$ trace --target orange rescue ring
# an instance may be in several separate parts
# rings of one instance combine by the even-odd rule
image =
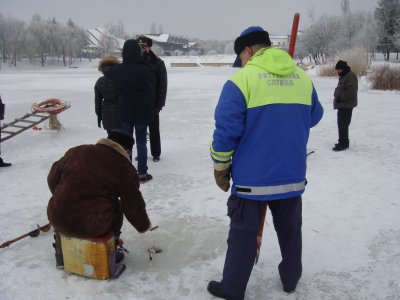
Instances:
[[[32,106],[32,110],[36,112],[44,112],[52,114],[56,114],[70,107],[69,103],[66,102],[58,99],[52,98],[53,99],[48,99],[40,102],[34,103]]]

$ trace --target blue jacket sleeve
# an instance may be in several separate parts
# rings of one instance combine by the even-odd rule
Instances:
[[[318,124],[322,117],[324,112],[323,108],[320,102],[319,101],[317,93],[314,87],[313,86],[312,98],[311,117],[311,127],[313,127]]]
[[[236,148],[244,131],[245,126],[246,108],[246,104],[244,96],[238,87],[231,81],[227,81],[222,90],[218,103],[216,107],[214,116],[215,120],[215,128],[213,136],[213,140],[211,146],[211,155],[214,161],[219,162],[225,162],[230,160],[232,155]]]

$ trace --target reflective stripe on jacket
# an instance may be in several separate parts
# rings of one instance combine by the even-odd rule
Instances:
[[[274,48],[265,48],[258,51],[241,70],[234,74],[224,86],[215,111],[215,119],[216,125],[211,146],[211,156],[215,162],[225,162],[232,159],[232,193],[244,198],[259,200],[268,200],[283,199],[298,196],[304,192],[306,169],[306,149],[310,128],[317,124],[322,117],[323,109],[318,100],[318,96],[308,75],[295,65],[291,57],[284,51]]]

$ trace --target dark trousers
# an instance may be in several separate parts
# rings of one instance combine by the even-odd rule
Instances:
[[[153,114],[153,120],[149,125],[150,145],[151,155],[154,157],[160,157],[161,153],[161,141],[160,137],[159,118],[159,112],[157,112]]]
[[[123,122],[121,125],[121,129],[133,136],[133,131],[135,128],[136,143],[138,158],[138,171],[139,175],[146,175],[148,170],[147,163],[147,140],[146,142],[147,129],[148,123]]]
[[[339,137],[338,142],[340,145],[348,147],[349,145],[349,128],[351,121],[353,108],[348,108],[350,109],[338,109],[337,114],[338,135]]]
[[[228,246],[221,284],[222,290],[234,299],[243,299],[253,266],[255,261],[257,244],[257,236],[259,229],[264,207],[264,202],[244,199],[231,195],[227,202],[228,210],[228,215],[231,219],[228,240]],[[302,270],[301,253],[302,255],[302,236],[301,232],[302,220],[302,201],[301,196],[282,200],[276,200],[267,202],[272,214],[274,226],[278,237],[282,259],[278,267],[281,280],[284,287],[288,289],[294,289],[301,276]]]
[[[120,203],[119,206],[117,213],[115,217],[112,225],[110,229],[114,234],[115,239],[119,239],[121,233],[121,229],[123,224],[123,213],[122,208]]]

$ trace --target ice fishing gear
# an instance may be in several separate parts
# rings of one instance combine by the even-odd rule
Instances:
[[[118,239],[117,243],[117,247],[118,245],[124,252],[129,253],[128,249],[127,249],[123,246],[124,242],[122,239]]]
[[[47,232],[49,231],[51,227],[50,223],[43,226],[41,226],[37,225],[37,229],[31,231],[18,237],[6,242],[0,245],[0,248],[4,248],[7,247],[13,243],[22,239],[29,236],[31,237],[35,237],[39,236],[41,231],[43,232]]]
[[[162,252],[162,249],[158,248],[155,247],[155,242],[153,242],[153,247],[152,247],[148,249],[149,259],[149,263],[151,266],[153,258],[154,257],[156,253],[157,254]],[[153,227],[149,230],[150,232],[155,230],[160,226],[155,226]]]
[[[150,263],[152,262],[153,258],[155,255],[156,254],[161,253],[163,249],[157,248],[155,246],[153,242],[153,247],[149,248],[148,251],[149,255],[149,259]]]
[[[153,231],[157,229],[159,226],[155,226],[153,227],[148,231]]]

